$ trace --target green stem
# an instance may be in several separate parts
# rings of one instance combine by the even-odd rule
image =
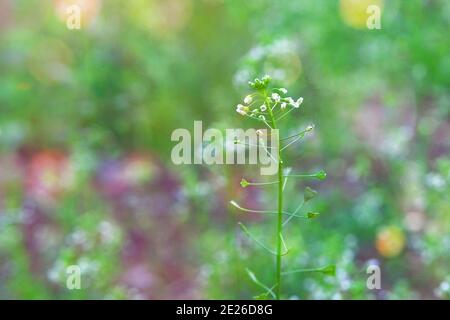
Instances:
[[[281,150],[280,146],[281,144],[279,131],[277,136],[278,148],[278,209],[277,230],[276,263],[276,282],[275,295],[277,300],[281,299],[280,298],[281,292],[281,271],[282,267],[281,263],[282,253],[282,239],[283,217],[283,186],[284,182],[283,167],[283,162],[281,156]],[[270,107],[268,107],[269,113],[272,123],[273,129],[276,130],[277,129],[276,122],[272,111]]]
[[[276,273],[277,279],[276,296],[278,301],[280,299],[280,295],[281,289],[280,290],[281,282],[281,262],[282,232],[283,220],[282,222],[283,200],[283,165],[281,157],[281,152],[279,152],[279,159],[278,174],[279,178],[278,191],[278,209],[277,238],[277,254]]]

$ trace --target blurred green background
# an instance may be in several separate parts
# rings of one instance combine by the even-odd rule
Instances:
[[[235,111],[235,106],[247,92],[247,81],[269,73],[276,83],[289,89],[291,95],[305,97],[301,110],[283,124],[288,132],[314,122],[315,133],[289,152],[286,162],[300,173],[325,168],[329,177],[324,182],[295,181],[288,190],[287,208],[296,207],[306,182],[320,192],[309,207],[323,214],[312,222],[296,221],[285,230],[290,252],[283,263],[295,269],[336,263],[336,277],[311,274],[291,275],[283,279],[283,299],[450,299],[450,53],[449,46],[450,2],[443,0],[342,0],[338,1],[198,0],[0,0],[0,299],[244,299],[260,294],[260,290],[248,277],[244,269],[249,266],[263,283],[273,283],[273,259],[252,244],[236,225],[241,220],[265,240],[274,227],[271,220],[238,212],[227,204],[232,198],[252,208],[266,208],[274,203],[274,189],[239,188],[240,177],[257,178],[256,166],[235,166],[173,165],[170,158],[172,131],[177,128],[193,129],[193,120],[203,120],[203,127],[232,128],[250,126]],[[75,264],[82,268],[81,290],[66,289],[66,267]],[[374,263],[381,267],[382,290],[368,290],[366,266]],[[66,27],[67,6],[74,4],[81,6],[81,30],[71,30]],[[366,7],[372,3],[381,7],[381,29],[368,30]]]

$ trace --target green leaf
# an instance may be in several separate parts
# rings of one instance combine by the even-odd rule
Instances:
[[[307,186],[304,191],[304,201],[306,202],[312,199],[317,195],[317,191],[313,189],[308,186]]]

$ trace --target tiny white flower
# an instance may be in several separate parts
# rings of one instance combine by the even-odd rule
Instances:
[[[292,97],[287,97],[289,98],[286,98],[288,103],[291,105],[295,104],[294,103],[294,99],[293,101]]]
[[[288,92],[286,88],[280,88],[279,91],[284,94],[288,94],[286,93]]]
[[[272,96],[272,98],[275,102],[279,102],[280,100],[281,99],[279,94],[277,93],[272,93],[271,98]]]
[[[292,104],[293,107],[295,108],[299,108],[299,107],[302,103],[303,102],[303,98],[301,96],[298,100],[293,103]]]
[[[260,106],[260,110],[263,112],[266,111],[267,108],[265,104],[264,104]]]
[[[262,136],[263,134],[262,130],[258,130],[260,129],[256,130],[256,134],[259,136]]]
[[[236,112],[242,115],[246,115],[248,110],[248,107],[243,106],[242,104],[238,104],[236,110]]]
[[[238,108],[237,107],[236,112],[242,115],[246,115],[247,113],[243,110]]]
[[[245,104],[250,104],[253,100],[253,99],[251,95],[247,95],[244,99],[245,100],[243,100]]]
[[[282,108],[280,109],[285,109],[287,105],[287,103],[286,102],[282,102],[280,107]]]
[[[264,115],[260,115],[258,118],[261,120],[265,121],[265,119]]]

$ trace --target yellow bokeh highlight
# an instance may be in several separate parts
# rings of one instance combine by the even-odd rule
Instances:
[[[395,226],[387,226],[382,229],[377,233],[376,242],[376,248],[379,253],[384,257],[389,257],[387,258],[398,256],[403,250],[405,246],[405,236],[403,232],[399,227]]]

